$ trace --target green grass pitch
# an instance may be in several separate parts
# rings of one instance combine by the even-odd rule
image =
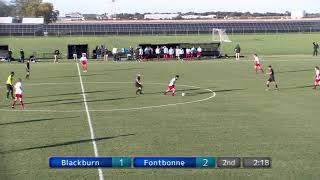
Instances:
[[[320,176],[320,159],[319,130],[320,122],[318,117],[319,91],[312,90],[314,66],[319,65],[320,58],[310,56],[312,49],[309,42],[319,40],[320,34],[280,34],[268,35],[231,36],[234,43],[223,46],[224,52],[230,53],[235,43],[240,42],[243,47],[246,57],[239,62],[232,59],[221,61],[183,62],[150,62],[146,63],[124,62],[119,63],[89,62],[89,73],[82,73],[82,77],[95,135],[100,156],[238,156],[271,156],[273,161],[273,169],[205,170],[164,169],[140,170],[131,169],[125,170],[103,169],[105,179],[120,180],[126,179],[135,180],[149,179],[164,180],[207,180],[211,179],[228,180],[270,180],[286,179],[295,180],[317,180]],[[94,169],[60,170],[48,169],[48,158],[52,156],[94,156],[76,63],[64,62],[59,64],[47,63],[32,64],[31,81],[23,80],[25,100],[27,111],[19,111],[19,105],[14,112],[10,108],[10,102],[5,97],[5,81],[10,71],[16,71],[16,77],[25,77],[24,65],[15,63],[11,64],[0,64],[0,76],[2,80],[0,106],[0,180],[49,179],[98,179],[98,171]],[[65,48],[68,41],[87,42],[92,46],[103,41],[135,46],[140,42],[138,37],[108,37],[100,38],[83,38],[0,38],[1,44],[6,44],[31,51],[47,51],[51,47]],[[270,64],[274,66],[281,91],[265,91],[266,75],[254,73],[251,54],[257,52],[262,55],[262,64],[265,69]],[[178,94],[174,97],[161,95],[168,82],[176,73],[182,77],[177,83]],[[142,74],[145,85],[145,95],[136,98],[133,81],[137,73]],[[199,39],[198,35],[191,37],[151,37],[143,37],[141,41],[167,41],[171,38],[185,40]],[[205,89],[210,89],[216,93],[216,97],[203,101],[189,104],[185,103],[206,99],[213,95]],[[128,109],[163,105],[178,104],[174,106],[167,106],[136,110]],[[210,36],[201,36],[199,40],[204,41]],[[182,92],[186,93],[185,97],[180,96]]]

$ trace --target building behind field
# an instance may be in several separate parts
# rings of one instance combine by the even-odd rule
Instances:
[[[291,19],[302,19],[306,17],[306,12],[303,10],[294,10],[296,11],[292,11],[291,14]]]
[[[167,13],[169,14],[146,14],[144,15],[144,19],[149,20],[169,20],[177,18],[180,15],[178,14],[171,14]]]

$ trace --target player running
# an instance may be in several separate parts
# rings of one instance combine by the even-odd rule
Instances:
[[[81,56],[80,61],[82,66],[83,72],[87,72],[87,60],[88,62],[86,55],[86,53],[82,53],[82,58]]]
[[[172,96],[175,96],[175,86],[176,82],[179,78],[179,75],[176,75],[170,82],[168,86],[168,88],[166,92],[164,92],[164,96],[165,95],[169,92],[172,92]]]
[[[13,72],[11,72],[7,79],[6,83],[7,91],[7,99],[9,99],[9,95],[11,94],[11,98],[14,99],[13,90],[13,78],[15,73]]]
[[[269,68],[269,72],[265,74],[269,76],[269,78],[267,82],[267,89],[266,89],[267,91],[270,90],[270,84],[273,83],[275,84],[276,90],[279,90],[278,86],[275,79],[275,73],[272,66],[271,65],[267,68]]]
[[[31,69],[30,64],[30,60],[27,60],[26,65],[26,74],[25,78],[28,80],[30,80],[30,67]]]
[[[320,70],[318,66],[316,66],[315,69],[315,73],[314,88],[312,89],[317,89],[317,85],[318,87],[320,84]]]
[[[258,73],[258,71],[262,71],[260,72],[264,73],[264,71],[261,66],[260,60],[257,54],[255,54],[253,55],[254,59],[254,68],[256,73]]]
[[[15,98],[12,104],[12,109],[16,108],[15,107],[16,102],[19,100],[21,104],[22,109],[26,108],[24,106],[23,100],[22,89],[22,83],[21,83],[22,81],[20,77],[14,87],[15,91]]]
[[[138,74],[135,80],[135,85],[137,89],[136,91],[136,95],[142,95],[143,93],[142,89],[143,91],[143,86],[141,80],[141,76],[142,75]]]

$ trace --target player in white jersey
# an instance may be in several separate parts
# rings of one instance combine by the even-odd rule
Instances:
[[[88,62],[86,55],[86,53],[82,53],[82,58],[81,56],[80,61],[82,66],[83,72],[87,72],[87,60]]]
[[[173,78],[172,78],[170,82],[166,91],[165,93],[164,91],[164,95],[165,95],[169,92],[172,92],[172,96],[175,96],[175,86],[176,88],[175,84],[176,86],[176,82],[179,78],[179,75],[177,75]]]
[[[316,66],[315,69],[315,76],[314,85],[314,89],[316,89],[318,85],[319,87],[320,83],[320,70],[318,66]]]
[[[264,73],[264,71],[261,66],[260,60],[257,54],[255,54],[253,55],[254,59],[254,68],[256,73],[258,73],[258,71],[262,71],[260,72]]]
[[[197,56],[198,60],[200,60],[202,56],[202,48],[199,46],[197,49]]]
[[[20,77],[14,87],[15,91],[15,98],[12,104],[12,107],[14,110],[16,102],[19,100],[21,104],[23,110],[25,108],[24,105],[23,101],[22,88],[22,83],[21,83],[22,81]]]

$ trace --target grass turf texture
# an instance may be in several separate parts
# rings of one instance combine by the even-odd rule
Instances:
[[[57,47],[63,54],[67,54],[67,44],[78,44],[80,43],[89,44],[90,52],[98,45],[104,44],[111,50],[112,47],[127,48],[130,46],[135,47],[141,43],[172,43],[179,42],[177,43],[186,42],[211,42],[213,36],[209,35],[192,35],[190,36],[120,36],[98,37],[48,37],[36,38],[32,37],[14,38],[10,38],[0,37],[0,44],[7,44],[12,48],[15,58],[19,58],[19,51],[21,48],[25,50],[26,58],[34,52],[41,53],[53,53]],[[253,53],[257,53],[261,55],[272,55],[305,54],[312,54],[313,50],[312,42],[320,40],[320,33],[302,34],[293,33],[295,34],[271,34],[263,35],[265,34],[251,35],[229,35],[233,43],[224,43],[221,50],[223,54],[234,54],[234,48],[238,42],[240,43],[242,50],[242,54],[247,56]]]
[[[294,50],[290,50],[292,44],[287,41],[282,54],[278,51],[281,56],[270,56],[273,46],[266,46],[267,51],[263,57],[263,68],[270,64],[274,66],[281,91],[265,92],[265,82],[267,78],[261,74],[257,75],[253,72],[253,62],[247,58],[240,62],[228,61],[180,62],[122,63],[109,63],[95,62],[89,64],[89,72],[83,76],[89,109],[93,110],[138,107],[190,101],[205,98],[211,95],[204,90],[179,86],[180,84],[197,86],[214,90],[217,94],[216,98],[200,103],[134,111],[108,112],[91,112],[93,124],[100,156],[269,156],[273,158],[273,168],[262,170],[158,170],[115,170],[107,169],[103,170],[106,179],[179,179],[237,179],[241,180],[272,179],[316,179],[320,176],[319,139],[319,122],[317,118],[319,92],[311,89],[314,66],[319,64],[319,59],[303,55],[291,55],[308,53],[308,47],[302,52],[293,42]],[[98,179],[98,170],[53,170],[48,168],[48,156],[94,156],[85,112],[65,113],[27,112],[1,112],[0,119],[0,162],[0,179]],[[32,65],[31,81],[24,81],[26,105],[27,109],[69,110],[84,110],[80,84],[76,65],[72,63],[63,63],[55,65],[46,62]],[[91,82],[132,82],[136,73],[141,73],[145,83],[163,83],[163,85],[145,84],[145,96],[135,97],[134,83],[114,84],[95,84]],[[166,82],[177,73],[181,74],[181,78],[178,83],[179,96],[173,97],[160,95],[160,92],[166,88]],[[0,64],[0,75],[4,82],[9,72],[14,69],[18,77],[24,77],[24,66],[20,64]],[[1,86],[2,95],[0,108],[10,110],[9,101],[4,99],[5,89]],[[45,83],[65,83],[69,84],[35,86],[30,84]],[[308,46],[307,39],[311,36],[318,37],[318,35],[308,35],[300,40]],[[36,39],[39,49],[46,47],[41,45],[41,39]],[[181,91],[186,92],[186,96],[181,98]],[[269,36],[258,36],[267,40]],[[31,46],[24,44],[25,49]],[[246,50],[248,54],[254,53]]]

